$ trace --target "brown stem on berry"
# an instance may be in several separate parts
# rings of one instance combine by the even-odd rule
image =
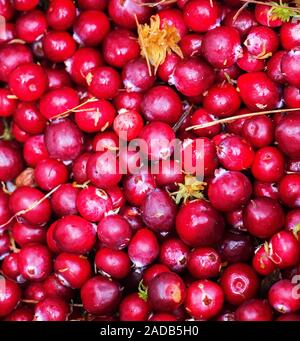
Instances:
[[[189,115],[191,111],[193,106],[192,105],[188,107],[183,113],[179,119],[174,125],[172,129],[176,133],[181,126],[188,115]]]
[[[177,2],[177,0],[161,0],[157,2],[151,3],[144,3],[140,1],[137,0],[135,1],[139,4],[137,5],[149,7],[153,8],[158,6],[161,5],[167,5],[172,4]]]
[[[36,304],[40,301],[26,299],[22,299],[21,301],[22,303],[31,304]]]
[[[280,113],[286,113],[291,112],[300,111],[300,108],[293,108],[289,109],[279,109],[267,111],[254,112],[246,114],[234,116],[210,122],[204,124],[191,126],[187,128],[186,127],[186,131],[200,129],[210,127],[218,124],[222,124],[231,122],[239,119],[248,118],[261,115],[266,115]]]
[[[251,1],[246,1],[245,4],[242,5],[236,13],[233,18],[233,22],[235,22],[238,17],[243,10],[247,7],[250,2]]]

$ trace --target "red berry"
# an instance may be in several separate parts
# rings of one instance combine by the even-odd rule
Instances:
[[[61,299],[57,298],[45,298],[45,299],[37,303],[34,308],[34,320],[37,321],[66,321],[67,318],[69,314],[69,308],[68,304]]]
[[[297,292],[297,287],[288,280],[280,280],[271,286],[268,295],[268,297],[271,307],[282,314],[291,313],[298,311],[300,307],[300,298]]]
[[[17,19],[16,24],[16,33],[19,39],[23,40],[28,43],[32,43],[37,40],[41,38],[45,33],[48,25],[45,14],[39,10],[33,10],[25,13]]]
[[[300,175],[298,174],[291,174],[284,176],[280,182],[279,187],[279,196],[282,202],[287,206],[291,208],[299,208],[300,206]]]
[[[7,315],[12,312],[15,307],[18,303],[21,297],[21,291],[18,285],[12,281],[4,278],[5,277],[1,277],[0,282],[0,290],[1,294],[0,307],[0,316],[3,317]]]
[[[76,8],[72,0],[53,0],[55,1],[51,1],[47,10],[46,15],[48,24],[54,29],[59,30],[65,30],[72,26],[76,16]]]
[[[243,303],[241,306],[239,306],[235,313],[235,317],[237,321],[272,321],[272,312],[271,308],[267,302],[262,300],[257,299],[253,299]]]
[[[119,313],[120,321],[146,321],[151,310],[150,307],[149,303],[140,297],[138,293],[132,293],[124,298],[121,302],[119,309]]]
[[[43,39],[43,50],[46,58],[53,62],[63,62],[69,58],[73,55],[76,49],[76,45],[75,41],[69,33],[65,31],[49,31]]]

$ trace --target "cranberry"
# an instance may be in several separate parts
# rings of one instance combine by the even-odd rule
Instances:
[[[63,119],[53,122],[47,126],[45,134],[45,143],[50,156],[50,157],[62,160],[63,161],[74,160],[81,153],[83,142],[83,137],[82,133],[72,121],[68,119]]]
[[[234,229],[239,231],[243,231],[245,230],[243,222],[243,210],[241,209],[238,210],[230,212],[227,212],[225,216],[226,218],[226,222]]]
[[[147,226],[154,231],[159,233],[163,233],[170,232],[174,225],[176,213],[176,206],[172,199],[166,191],[159,189],[155,189],[147,194],[147,195],[143,201],[141,206],[142,218],[146,226]]]
[[[14,43],[10,44],[3,44],[0,48],[0,57],[1,61],[0,70],[0,80],[7,82],[10,74],[14,69],[22,64],[27,63],[32,63],[33,59],[32,54],[30,50],[26,45],[18,43]]]
[[[46,126],[46,121],[34,103],[20,102],[22,103],[19,103],[14,113],[14,121],[19,127],[25,131],[30,134],[39,134],[43,132]]]
[[[105,245],[112,248],[117,249],[122,249],[128,246],[131,238],[132,233],[131,229],[129,225],[125,219],[119,215],[108,215],[101,220],[98,225],[97,234],[100,241]]]
[[[49,199],[45,198],[44,197],[43,193],[36,189],[26,186],[17,188],[10,197],[9,204],[11,209],[14,214],[25,211],[20,216],[24,218],[28,223],[35,225],[35,224],[40,225],[45,224],[49,220],[51,213],[51,208]],[[39,204],[36,203],[39,202]]]
[[[250,110],[271,110],[277,107],[280,100],[280,96],[278,87],[265,73],[261,72],[255,72],[251,73],[245,74],[238,78],[238,87],[240,90],[240,95],[245,104],[249,107]]]
[[[13,17],[14,13],[14,7],[12,3],[5,0],[1,0],[0,5],[0,15],[4,17],[6,21],[10,20]]]
[[[78,95],[76,91],[69,87],[62,87],[64,88],[55,89],[48,92],[41,98],[40,103],[40,110],[43,116],[44,116],[48,119],[52,119],[57,117],[67,112],[79,104],[79,100]]]
[[[177,64],[180,60],[180,58],[177,54],[173,53],[168,53],[170,54],[167,54],[165,59],[163,63],[158,67],[157,72],[158,77],[165,82],[173,83],[172,82],[172,76],[175,68]],[[183,51],[182,51],[183,53],[185,52]]]
[[[185,182],[184,181],[184,176],[179,162],[172,160],[161,160],[159,164],[159,170],[158,174],[156,174],[155,178],[158,185],[161,187],[165,186],[169,189],[171,188],[175,190],[177,187],[176,183],[177,184]]]
[[[11,216],[11,214],[9,206],[9,196],[1,190],[0,191],[0,225],[1,225],[7,222]]]
[[[279,122],[276,127],[275,133],[275,137],[280,149],[287,155],[291,158],[295,159],[300,158],[300,133],[299,135],[300,129],[300,113],[295,113],[291,114],[288,114],[282,118]]]
[[[286,216],[285,225],[285,229],[289,231],[292,231],[298,232],[297,230],[295,231],[295,230],[300,222],[300,209],[295,209],[290,211],[289,211]]]
[[[10,96],[13,96],[10,90],[3,88],[1,89],[0,90],[0,102],[1,106],[0,111],[0,116],[3,117],[7,117],[12,115],[16,108],[17,104],[16,100],[14,98],[10,98]]]
[[[128,248],[128,254],[130,259],[136,267],[142,267],[151,264],[157,257],[159,253],[159,245],[157,240],[153,232],[148,229],[142,228],[137,231],[130,241]]]
[[[285,231],[281,231],[272,236],[269,246],[271,251],[270,252],[270,257],[275,264],[281,269],[288,268],[294,266],[298,264],[300,259],[300,247],[298,241],[295,237],[292,232]]]
[[[173,78],[175,86],[179,92],[188,97],[197,96],[201,94],[209,88],[213,84],[215,76],[213,69],[207,64],[203,61],[199,59],[192,58],[188,58],[179,62],[174,69]]]
[[[253,12],[250,11],[246,9],[241,10],[243,11],[235,10],[233,10],[228,13],[227,14],[223,22],[224,25],[227,26],[232,27],[239,31],[242,36],[243,36],[247,35],[253,26],[257,26],[257,23],[254,16]]]
[[[187,34],[180,40],[179,44],[181,49],[184,56],[185,57],[194,57],[199,56],[202,54],[202,50],[203,36],[199,34]],[[163,78],[164,81],[168,81],[168,79],[164,80]]]
[[[144,92],[151,88],[155,81],[155,76],[149,74],[148,66],[145,60],[141,58],[138,58],[131,61],[126,64],[122,71],[122,79],[125,89],[130,92]],[[129,0],[132,1],[134,0]],[[1,52],[0,55],[1,57]]]
[[[39,1],[37,0],[14,0],[13,5],[14,3],[14,8],[18,11],[26,11],[30,10],[34,8],[38,5]]]
[[[136,29],[136,20],[141,24],[147,22],[151,15],[152,11],[148,6],[143,6],[143,3],[147,3],[147,0],[141,0],[139,4],[133,0],[125,0],[127,1],[119,0],[111,0],[108,4],[108,9],[109,15],[116,25],[129,29]]]
[[[188,255],[187,264],[187,268],[191,275],[195,278],[200,279],[204,279],[216,277],[219,275],[222,265],[220,255],[213,248],[207,247],[200,247],[195,249]]]
[[[184,283],[180,277],[176,274],[172,272],[164,272],[157,275],[150,281],[148,289],[149,301],[151,305],[155,311],[164,312],[171,312],[178,308],[183,302],[185,298],[186,290]]]
[[[197,32],[206,32],[219,24],[221,15],[221,7],[217,2],[208,0],[193,0],[188,2],[183,9],[183,13],[184,21],[190,30]]]
[[[284,75],[286,81],[291,85],[293,85],[299,88],[300,86],[299,75],[300,77],[300,49],[296,49],[285,53],[285,54],[282,58],[281,68]]]
[[[218,84],[210,88],[207,93],[204,97],[203,104],[204,108],[209,112],[213,112],[215,116],[222,118],[226,117],[231,116],[236,113],[240,106],[241,102],[239,95],[235,88],[230,84]]]
[[[138,293],[134,293],[125,297],[122,301],[119,308],[119,313],[120,321],[143,321],[147,320],[147,318],[150,312],[150,307],[149,303],[142,298],[140,296]]]
[[[71,85],[71,79],[65,69],[59,69],[61,68],[54,69],[50,69],[48,68],[44,70],[46,71],[48,78],[48,86],[49,90],[52,90],[61,88],[66,87],[70,87]]]
[[[13,225],[11,230],[12,236],[16,243],[22,247],[23,247],[28,244],[33,243],[44,243],[46,238],[46,231],[44,227],[38,226],[33,226],[25,222],[20,222],[16,221]]]
[[[19,270],[22,276],[26,279],[33,281],[41,281],[48,277],[51,271],[52,265],[51,255],[49,249],[42,245],[37,243],[35,244],[28,244],[22,247],[19,254],[18,263]]]
[[[98,98],[107,99],[115,97],[117,95],[118,91],[121,87],[121,79],[117,71],[111,67],[105,66],[100,66],[92,70],[87,74],[86,79],[88,87],[88,91],[92,94]]]
[[[54,263],[54,270],[57,275],[59,279],[63,284],[72,288],[80,289],[87,281],[91,276],[91,267],[89,261],[84,257],[80,255],[65,253],[61,253],[56,259]]]
[[[224,296],[221,287],[217,284],[209,280],[205,279],[194,282],[188,287],[186,297],[185,304],[185,308],[190,315],[194,318],[200,320],[208,320],[214,317],[219,314],[223,306]]]
[[[235,313],[235,319],[238,321],[271,321],[272,319],[272,312],[271,308],[267,302],[262,300],[257,299],[253,299],[243,303],[241,306],[239,306]]]
[[[46,15],[48,24],[54,29],[59,30],[65,30],[72,26],[76,16],[76,8],[72,0],[55,0],[50,2]]]
[[[0,289],[1,294],[0,297],[1,297],[0,304],[0,316],[3,317],[7,315],[12,312],[15,307],[18,303],[21,297],[21,291],[18,285],[12,281],[4,278],[5,277],[1,277],[0,282],[1,282]]]
[[[256,198],[262,197],[266,197],[270,198],[274,200],[278,200],[279,198],[278,187],[276,183],[264,182],[259,181],[255,181],[253,185],[253,193]]]
[[[44,36],[43,41],[43,50],[45,55],[50,61],[55,62],[63,62],[69,58],[73,55],[76,49],[76,44],[73,38],[68,32],[64,31],[50,31]]]
[[[297,22],[290,21],[283,24],[280,30],[280,41],[282,45],[285,50],[291,50],[298,47],[300,43],[300,39],[298,33],[299,27],[300,29],[300,24]]]
[[[227,212],[236,210],[247,203],[250,198],[252,192],[252,188],[251,184],[249,180],[243,173],[234,171],[228,171],[220,170],[215,176],[210,183],[208,189],[208,196],[211,203],[218,210]]]
[[[167,266],[170,270],[174,272],[179,273],[184,271],[187,265],[187,261],[189,249],[180,239],[171,238],[164,241],[161,245],[159,258],[161,263]]]
[[[62,299],[56,298],[45,298],[45,299],[37,303],[34,308],[34,320],[37,321],[66,321],[67,318],[69,314],[69,308],[68,304],[63,301]]]
[[[282,73],[281,67],[282,57],[284,56],[285,52],[286,51],[278,51],[271,57],[267,64],[267,74],[269,78],[278,83],[283,84],[285,83],[285,79],[283,74]]]
[[[88,179],[87,177],[86,168],[87,162],[90,157],[92,154],[88,152],[82,154],[76,159],[73,162],[72,167],[73,177],[76,182],[81,184],[85,183]]]
[[[105,315],[110,314],[116,310],[118,305],[121,298],[121,291],[118,283],[112,280],[105,278],[101,276],[97,276],[88,280],[81,289],[81,299],[85,310],[92,314],[101,316]]]
[[[77,1],[80,8],[88,10],[91,9],[99,10],[103,10],[105,9],[107,5],[107,1],[105,0],[79,0]]]
[[[142,116],[137,112],[132,110],[121,109],[119,113],[120,114],[116,116],[114,120],[113,126],[116,133],[121,139],[129,141],[136,138],[138,135],[144,124]]]
[[[143,227],[143,224],[141,216],[141,212],[140,212],[139,208],[132,206],[123,206],[120,211],[120,215],[124,217],[129,224],[132,230],[135,231]]]
[[[280,182],[279,187],[279,196],[282,202],[287,206],[293,208],[299,208],[300,206],[300,175],[298,174],[291,174],[284,176]]]
[[[187,244],[194,247],[203,246],[208,246],[213,245],[221,239],[224,228],[224,222],[222,216],[213,208],[209,202],[202,200],[196,200],[187,203],[180,208],[176,218],[176,230],[180,238]]]
[[[286,86],[284,89],[284,99],[285,103],[288,108],[298,108],[300,105],[300,89],[296,88],[298,87],[290,86]]]
[[[52,194],[51,199],[51,205],[54,212],[58,217],[61,217],[67,215],[73,215],[77,214],[77,210],[76,201],[77,198],[80,190],[71,184],[63,184]]]
[[[71,253],[82,254],[89,252],[92,248],[95,242],[96,237],[96,233],[95,229],[93,225],[82,218],[78,216],[72,215],[68,215],[70,216],[65,216],[59,220],[57,222],[53,230],[53,236],[54,240],[62,251]]]
[[[251,118],[246,120],[243,125],[242,132],[245,139],[250,142],[253,147],[258,148],[265,147],[271,144],[274,138],[274,125],[272,120],[268,117],[264,115],[259,116],[255,116]]]
[[[18,265],[19,253],[11,253],[4,257],[1,267],[2,273],[8,278],[14,281],[18,282],[19,279],[19,281],[23,281],[23,280],[20,275],[19,267]]]
[[[72,298],[73,294],[73,290],[70,288],[63,285],[55,274],[53,273],[43,282],[43,286],[46,298],[47,297],[56,298],[60,298],[66,301],[66,302],[70,300]]]
[[[33,319],[33,312],[30,308],[26,307],[19,307],[21,308],[17,308],[11,312],[7,317],[6,315],[5,321],[32,321]]]
[[[16,22],[16,33],[19,39],[23,40],[28,43],[31,43],[38,39],[39,39],[43,36],[47,29],[47,22],[45,14],[39,10],[34,10],[26,13],[19,17]]]
[[[30,166],[34,167],[39,161],[49,157],[49,155],[44,142],[44,135],[34,135],[36,136],[29,137],[27,141],[24,144],[24,148],[23,152],[26,163]]]
[[[105,276],[109,276],[118,280],[122,279],[128,276],[130,271],[131,265],[130,260],[126,252],[109,248],[103,247],[96,253],[95,258],[95,265],[98,270]]]
[[[239,305],[248,300],[254,297],[257,293],[259,286],[259,280],[256,274],[252,268],[248,265],[243,263],[236,263],[226,268],[221,276],[220,283],[224,293],[225,299],[227,302],[233,305]]]
[[[265,66],[265,60],[261,59],[259,59],[248,52],[248,50],[244,48],[243,51],[242,55],[238,58],[237,63],[238,67],[243,70],[247,72],[255,72],[264,70]],[[272,77],[269,78],[273,79]]]
[[[24,295],[25,299],[36,301],[40,301],[44,299],[45,297],[45,291],[44,287],[43,282],[33,282],[29,283],[24,292]]]
[[[252,260],[252,266],[257,273],[263,276],[267,276],[271,274],[276,268],[276,265],[272,260],[270,256],[270,251],[269,246],[268,244],[264,244],[259,247],[255,252],[254,256]]]
[[[153,279],[159,274],[166,272],[170,272],[171,270],[165,265],[157,263],[157,264],[152,265],[144,270],[143,275],[143,284],[146,286],[148,286],[151,280]]]
[[[25,142],[29,139],[30,135],[20,128],[17,124],[13,122],[11,131],[16,141],[21,142],[19,143],[23,143]]]
[[[138,112],[140,112],[143,95],[141,93],[132,91],[131,92],[123,91],[122,90],[114,99],[114,103],[117,110],[125,109],[128,110],[134,110]]]
[[[269,291],[268,297],[270,304],[272,308],[279,312],[284,314],[289,313],[293,313],[299,310],[300,306],[300,300],[299,295],[294,293],[296,288],[296,286],[289,281],[290,280],[280,280],[274,284],[272,286]]]
[[[234,135],[229,135],[224,138],[217,146],[217,155],[220,162],[226,169],[233,171],[241,171],[245,169],[250,168],[254,160],[255,154],[250,144],[242,138],[238,136]]]

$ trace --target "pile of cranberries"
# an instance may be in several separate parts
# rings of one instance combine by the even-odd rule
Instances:
[[[264,2],[231,0],[146,0],[0,0],[0,43],[0,321],[64,321],[68,320],[175,321],[192,320],[281,321],[300,320],[300,33],[299,6],[293,1]],[[192,152],[180,163],[175,152],[178,145]],[[145,142],[136,148],[136,140]],[[152,33],[144,36],[147,26]],[[199,162],[201,169],[191,167]]]

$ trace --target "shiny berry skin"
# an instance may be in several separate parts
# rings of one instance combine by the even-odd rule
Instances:
[[[116,310],[118,305],[121,298],[121,289],[118,283],[112,280],[107,279],[101,276],[97,276],[88,280],[81,289],[80,296],[85,310],[92,314],[101,316],[110,314]]]
[[[288,114],[281,119],[277,125],[275,131],[275,138],[278,143],[279,148],[289,157],[293,159],[300,158],[300,113],[292,113]]]
[[[131,110],[121,109],[119,113],[115,118],[113,123],[113,127],[115,132],[119,137],[120,138],[127,141],[131,141],[131,140],[136,138],[139,135],[140,131],[144,125],[143,119],[141,115],[137,112],[133,110]]]
[[[96,186],[100,188],[105,189],[118,184],[122,177],[122,174],[119,174],[118,161],[114,153],[104,152],[96,152],[88,159],[86,168],[87,172],[87,176],[90,181]]]
[[[58,68],[56,69],[50,69],[48,68],[44,70],[46,71],[48,78],[48,89],[51,90],[52,90],[64,87],[70,87],[71,85],[71,79],[65,69]]]
[[[274,124],[272,120],[266,116],[263,115],[259,116],[253,117],[244,121],[242,131],[242,135],[253,147],[258,148],[265,147],[271,144],[274,138]]]
[[[226,171],[220,170],[215,176],[210,183],[208,189],[208,197],[212,205],[218,210],[227,212],[236,210],[247,203],[250,198],[252,192],[252,188],[251,184],[249,180],[243,173],[234,171]]]
[[[269,238],[281,229],[283,228],[284,222],[284,213],[282,208],[280,204],[276,201],[271,198],[260,198],[252,199],[246,207],[245,207],[243,215],[244,224],[248,232],[254,236],[262,239]]]
[[[222,236],[224,228],[224,222],[222,216],[212,207],[210,203],[204,200],[196,200],[187,203],[180,208],[176,217],[176,230],[181,240],[185,242],[188,245],[193,247],[206,246],[211,246],[218,242]]]
[[[87,188],[83,188],[79,193],[76,199],[76,206],[78,211],[83,218],[89,221],[94,222],[99,222],[104,216],[108,211],[112,210],[112,202],[110,198],[106,192],[93,186],[88,186]]]
[[[253,193],[255,198],[263,197],[267,197],[272,199],[277,200],[279,199],[279,195],[278,186],[276,183],[263,182],[259,181],[255,181],[253,185]]]
[[[271,110],[277,108],[280,100],[280,96],[279,89],[276,83],[269,78],[265,73],[261,72],[254,72],[252,73],[244,74],[238,78],[238,87],[240,90],[240,95],[243,101],[250,110],[258,111],[263,110]]]
[[[17,124],[13,123],[12,126],[11,131],[16,141],[21,142],[19,143],[23,143],[25,142],[29,139],[30,135],[20,128]]]
[[[30,243],[44,243],[46,238],[46,231],[44,227],[40,226],[33,226],[25,222],[18,222],[16,221],[13,225],[11,230],[12,236],[16,243],[22,247]]]
[[[18,11],[26,11],[30,10],[34,8],[38,5],[38,0],[15,0],[13,4],[15,9]]]
[[[33,63],[27,63],[19,66],[10,73],[9,78],[9,86],[12,91],[20,100],[28,102],[37,100],[45,91],[47,87],[48,80],[47,75],[41,66]]]
[[[240,35],[238,31],[234,28],[230,27],[216,27],[208,32],[204,37],[203,42],[202,50],[204,55],[207,60],[213,67],[218,68],[226,68],[232,66],[237,60],[242,51],[240,43]]]
[[[17,103],[15,99],[13,98],[9,98],[9,96],[13,96],[12,95],[11,91],[5,88],[1,88],[0,91],[0,106],[1,104],[0,113],[0,117],[7,117],[12,115],[15,110],[17,106]]]
[[[0,141],[0,181],[4,181],[13,180],[23,169],[23,162],[21,154],[19,150],[12,144],[8,141]]]
[[[123,68],[129,61],[137,58],[140,54],[140,48],[135,35],[131,31],[124,29],[117,29],[108,33],[105,38],[103,42],[103,56],[106,62],[110,65],[114,67]]]
[[[79,111],[75,113],[75,121],[78,127],[83,131],[88,133],[92,133],[105,130],[107,128],[112,125],[113,122],[116,115],[115,109],[108,101],[104,100],[98,100],[91,102],[87,103],[81,106]]]
[[[99,222],[97,230],[97,234],[99,239],[105,246],[118,250],[122,249],[128,246],[131,239],[132,231],[127,221],[122,216],[115,214],[117,215],[109,215],[105,217]]]
[[[277,266],[272,260],[270,256],[270,250],[268,245],[263,244],[256,250],[254,256],[252,260],[252,266],[255,271],[260,275],[263,276],[267,276],[271,274],[276,268]]]
[[[119,309],[119,315],[120,321],[146,321],[151,310],[149,303],[142,298],[140,297],[138,293],[132,293],[124,298],[121,302]]]
[[[271,147],[264,147],[258,150],[255,155],[254,161],[251,168],[252,173],[257,180],[267,182],[277,182],[283,177],[284,173],[285,165],[285,161],[283,155],[277,148],[269,146]]]
[[[98,250],[95,256],[95,265],[99,272],[103,274],[103,276],[108,276],[113,278],[117,280],[120,280],[128,276],[130,272],[131,266],[130,260],[126,252],[105,247]]]
[[[69,308],[68,304],[61,299],[59,298],[45,298],[45,299],[37,303],[34,308],[34,321],[66,321],[69,314]]]
[[[267,27],[261,26],[256,26],[251,29],[245,40],[244,44],[248,50],[248,52],[255,56],[259,58],[266,58],[269,54],[272,55],[278,48],[279,44],[279,40],[277,34],[271,29]]]
[[[285,229],[289,231],[293,231],[296,226],[297,228],[297,226],[300,221],[300,209],[296,209],[289,211],[286,216],[285,225]]]
[[[62,88],[50,90],[41,98],[39,107],[42,115],[47,119],[51,119],[55,118],[73,108],[79,104],[79,100],[78,95],[76,91],[69,87],[62,87]]]
[[[95,243],[96,237],[96,231],[93,225],[82,218],[78,216],[73,215],[69,215],[59,219],[54,227],[53,234],[53,238],[56,243],[61,250],[69,253],[84,254],[90,251]]]
[[[19,253],[11,253],[7,255],[3,260],[1,267],[2,272],[5,277],[12,280],[16,282],[21,281],[22,281],[20,274],[18,263],[19,255]],[[1,258],[3,257],[2,255]]]
[[[69,58],[73,55],[76,49],[76,44],[74,40],[68,32],[64,31],[49,31],[43,39],[43,50],[45,55],[50,61],[58,63],[59,62],[63,62]]]
[[[10,313],[10,314],[6,316],[5,321],[14,321],[18,322],[27,321],[32,321],[33,319],[33,312],[30,308],[26,307],[19,307],[21,308],[17,308]]]
[[[45,297],[45,290],[43,284],[43,282],[30,282],[26,288],[24,292],[24,295],[25,299],[33,300],[38,302],[44,299]]]
[[[0,57],[1,61],[0,70],[0,80],[7,82],[10,74],[14,69],[22,64],[27,63],[33,63],[33,57],[30,49],[26,45],[18,43],[13,43],[11,44],[3,44],[0,48]]]
[[[179,162],[172,160],[161,160],[159,164],[159,169],[158,174],[155,175],[156,182],[158,186],[162,187],[167,186],[165,187],[169,189],[171,188],[175,190],[179,187],[175,184],[184,183],[184,175],[182,172],[181,166]]]
[[[166,191],[159,189],[155,189],[148,193],[144,199],[141,206],[142,218],[146,226],[153,230],[153,231],[157,233],[162,233],[169,232],[174,228],[175,218],[177,209],[174,202]]]
[[[291,49],[299,47],[300,43],[300,38],[298,34],[298,31],[300,26],[298,22],[294,22],[290,21],[292,22],[287,22],[283,24],[280,30],[280,41],[282,45],[285,50],[291,50]]]
[[[88,87],[88,91],[96,97],[100,99],[109,99],[114,97],[118,94],[118,90],[122,87],[121,85],[121,81],[119,73],[114,69],[110,67],[106,66],[101,66],[94,69],[87,74],[86,79]]]
[[[63,285],[58,278],[53,272],[43,283],[43,288],[45,293],[45,297],[56,298],[60,298],[66,301],[67,303],[73,296],[73,291],[72,289],[68,287]]]
[[[291,85],[295,86],[299,88],[300,86],[299,75],[300,77],[300,49],[298,48],[287,52],[286,53],[282,58],[281,68],[284,75],[286,81]]]
[[[225,299],[229,304],[235,305],[239,305],[251,298],[255,297],[259,288],[259,280],[256,274],[252,268],[248,265],[243,263],[238,263],[231,265],[225,269],[221,276],[220,283],[224,293]]]
[[[164,62],[158,67],[157,72],[158,77],[163,81],[166,82],[172,83],[172,80],[171,82],[173,72],[177,64],[181,59],[178,55],[174,53],[169,53],[171,54],[167,54],[167,55]]]
[[[286,86],[284,89],[284,99],[285,103],[288,108],[298,108],[300,104],[300,89],[296,88],[298,87],[290,86]]]
[[[186,297],[185,304],[185,308],[188,313],[195,319],[200,320],[208,320],[214,317],[220,313],[223,306],[224,300],[224,295],[220,286],[209,280],[205,279],[194,282],[188,287]]]
[[[79,8],[87,10],[92,9],[99,10],[103,10],[105,9],[107,5],[107,1],[105,0],[79,0],[77,1]]]
[[[159,274],[150,281],[148,288],[148,298],[151,305],[155,311],[164,312],[172,312],[180,306],[183,302],[185,298],[186,292],[185,284],[184,283],[180,276],[172,272],[164,272]]]
[[[80,289],[87,281],[91,277],[91,273],[92,273],[90,264],[88,260],[83,256],[75,254],[67,253],[62,253],[55,259],[54,266],[54,270],[59,279],[63,284],[72,288]]]
[[[18,303],[21,297],[21,290],[19,286],[14,282],[10,280],[3,277],[1,277],[0,282],[0,291],[1,293],[0,298],[1,296],[0,303],[0,316],[3,317],[7,315],[12,312],[15,307]]]
[[[289,280],[283,279],[285,280],[280,280],[274,284],[272,286],[269,291],[268,296],[269,302],[273,309],[274,309],[280,313],[284,314],[297,312],[300,308],[300,299],[297,293],[297,288],[295,284],[292,284]],[[296,296],[295,294],[296,291]]]
[[[115,24],[124,28],[131,29],[136,29],[136,24],[135,15],[138,22],[141,24],[148,22],[152,12],[151,7],[140,5],[147,2],[147,0],[141,0],[141,3],[137,3],[133,0],[121,1],[123,0],[111,0],[108,4],[108,11],[109,15]]]
[[[226,169],[233,171],[241,171],[251,167],[254,160],[255,154],[252,147],[247,141],[240,137],[236,135],[229,135],[222,140],[217,146],[217,155],[220,162]]]
[[[138,112],[142,111],[141,110],[141,105],[143,96],[141,93],[132,91],[132,92],[125,91],[121,91],[114,99],[114,104],[116,108],[118,111],[122,109],[130,110],[134,110]]]
[[[295,266],[299,263],[300,257],[300,246],[298,241],[295,237],[293,233],[288,231],[281,231],[272,236],[269,244],[270,250],[270,257],[277,266],[281,269],[287,268]]]
[[[271,57],[267,64],[267,74],[269,78],[278,83],[283,84],[285,83],[285,79],[283,74],[282,73],[281,66],[282,58],[285,54],[285,51],[278,51]]]
[[[189,272],[194,278],[199,279],[204,279],[217,277],[219,275],[222,265],[221,259],[219,255],[216,250],[210,247],[200,247],[196,248],[189,253],[187,261],[187,268]]]
[[[21,39],[28,43],[31,43],[40,38],[44,35],[47,29],[47,21],[45,15],[42,11],[38,10],[35,10],[25,13],[17,19],[16,24],[16,33],[19,39]]]
[[[218,251],[220,255],[223,262],[231,263],[244,262],[249,260],[253,254],[254,249],[253,246],[253,240],[251,236],[240,231],[234,230],[230,230],[232,231],[227,231],[223,238],[219,243],[218,247]]]
[[[18,267],[21,275],[26,279],[32,281],[41,281],[47,278],[51,271],[52,267],[52,263],[51,254],[48,248],[41,244],[29,244],[22,247],[19,254],[18,263]]]
[[[239,31],[242,36],[244,36],[249,33],[250,29],[254,26],[258,26],[254,16],[252,12],[246,9],[241,10],[243,11],[239,11],[239,13],[237,16],[237,10],[233,10],[228,13],[227,14],[223,22],[224,25],[227,26],[232,27]]]
[[[34,103],[20,102],[22,103],[19,103],[14,113],[14,122],[23,130],[30,134],[35,134],[33,135],[39,134],[43,132],[46,126],[46,120],[41,114],[37,107]]]
[[[26,186],[17,188],[10,197],[9,202],[10,207],[12,212],[15,214],[22,210],[29,210],[20,216],[26,220],[29,224],[36,225],[42,225],[46,223],[50,219],[51,211],[51,207],[49,199],[44,199],[44,194],[37,189]],[[32,204],[42,200],[39,204],[32,208],[31,209]]]
[[[211,29],[215,27],[219,23],[221,15],[221,8],[219,4],[214,1],[212,2],[209,0],[192,0],[187,3],[183,9],[183,15],[184,21],[190,30],[197,32],[206,32]]]
[[[279,184],[279,196],[281,200],[284,204],[285,205],[291,208],[299,208],[300,206],[300,175],[296,173],[297,174],[291,174],[285,175],[282,179]]]
[[[265,301],[257,299],[253,299],[243,303],[241,306],[239,306],[235,313],[235,317],[236,321],[272,321],[272,310],[268,303]]]
[[[113,210],[118,209],[120,209],[125,205],[126,201],[125,196],[121,188],[117,186],[114,186],[107,189],[107,193],[111,199],[112,203],[112,206]]]
[[[94,10],[88,10],[84,11],[78,16],[74,25],[74,33],[79,43],[88,46],[97,46],[103,39],[108,33],[110,28],[110,24],[108,18],[103,12]]]
[[[159,245],[156,237],[152,231],[143,227],[142,229],[139,229],[131,239],[128,248],[128,255],[132,263],[137,267],[143,267],[152,263],[156,259],[159,254]]]
[[[133,205],[137,206],[141,206],[144,199],[149,192],[156,188],[156,185],[154,176],[146,171],[139,172],[141,173],[126,176],[123,181],[123,184],[126,200]]]
[[[55,187],[68,181],[68,171],[65,165],[61,162],[55,159],[48,158],[50,159],[45,159],[38,162],[35,169],[34,174],[35,180],[37,184],[42,190],[46,191],[50,191]]]
[[[80,184],[81,184],[85,183],[88,179],[87,180],[86,168],[87,162],[89,158],[92,154],[88,152],[84,153],[82,153],[78,158],[73,161],[72,167],[73,177],[76,182]]]
[[[76,205],[76,200],[79,194],[80,190],[71,184],[67,183],[66,184],[62,184],[51,196],[51,205],[53,210],[56,215],[56,216],[61,217],[67,215],[75,215],[78,213]]]
[[[247,72],[256,72],[264,70],[265,66],[265,62],[263,59],[259,59],[248,52],[248,50],[244,48],[244,49],[241,56],[238,58],[237,63],[238,67],[243,70]]]
[[[230,84],[220,84],[213,86],[209,89],[207,93],[204,97],[203,104],[204,107],[207,111],[212,113],[219,118],[223,118],[234,115],[240,106],[241,102],[239,95],[235,88]]]
[[[180,273],[184,271],[187,265],[187,261],[189,249],[180,239],[175,238],[171,238],[164,241],[161,245],[159,258],[161,263],[167,266],[172,272]]]
[[[145,60],[141,58],[138,58],[131,61],[126,64],[122,71],[122,79],[125,89],[130,92],[132,91],[137,92],[144,92],[151,88],[154,83],[155,79],[155,75],[149,75],[149,72],[147,64]]]
[[[46,13],[47,22],[53,29],[62,31],[67,29],[72,26],[76,16],[76,8],[72,0],[55,0],[50,2],[49,6]]]
[[[10,219],[11,213],[9,207],[9,195],[1,190],[0,191],[0,225],[4,224],[5,223]]]
[[[201,95],[205,91],[213,84],[215,76],[213,69],[207,63],[202,60],[193,58],[186,58],[188,59],[181,60],[176,66],[174,70],[173,77],[174,84],[178,91],[184,95],[189,97]]]
[[[83,137],[82,133],[78,128],[71,120],[67,119],[64,119],[53,122],[47,126],[45,133],[45,141],[46,147],[49,153],[50,157],[58,159],[63,161],[74,160],[81,153],[82,149],[83,141]]]
[[[184,56],[185,57],[192,57],[199,56],[202,54],[202,50],[203,36],[199,34],[192,34],[192,33],[184,36],[181,40],[179,44],[181,49]],[[164,81],[168,81],[168,78],[167,80]]]
[[[161,86],[152,87],[144,96],[142,104],[142,112],[147,121],[159,121],[167,123],[171,125],[177,122],[180,117],[182,113],[182,105],[180,97],[178,95],[171,87],[160,85]]]

